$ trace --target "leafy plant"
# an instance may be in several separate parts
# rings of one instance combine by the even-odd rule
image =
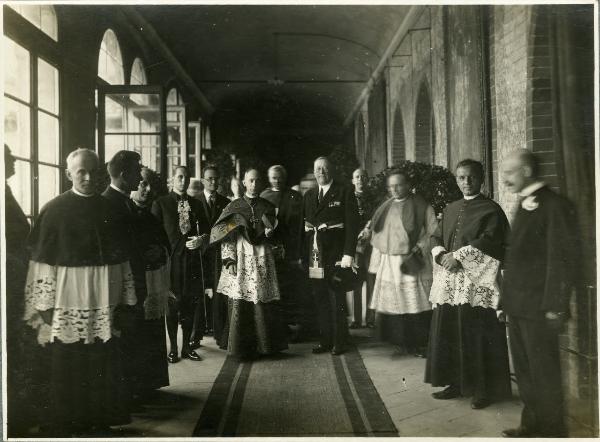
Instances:
[[[386,183],[386,177],[395,172],[400,172],[405,173],[412,184],[413,192],[422,196],[434,209],[437,215],[440,215],[445,206],[450,202],[455,201],[463,196],[456,183],[454,175],[447,169],[441,166],[410,161],[406,160],[385,169],[378,174],[370,178],[368,186],[370,191],[378,201],[379,204],[388,197],[388,193]]]

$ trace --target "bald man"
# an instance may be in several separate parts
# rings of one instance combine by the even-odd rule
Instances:
[[[67,177],[72,183],[72,189],[56,197],[42,208],[28,240],[31,252],[25,295],[26,303],[24,320],[38,332],[38,341],[51,347],[52,369],[46,373],[51,387],[51,399],[43,426],[47,428],[45,436],[62,437],[108,434],[109,426],[128,423],[129,419],[124,400],[117,334],[115,330],[121,327],[115,312],[122,305],[135,305],[137,301],[131,267],[128,259],[129,249],[121,242],[120,226],[108,201],[96,193],[95,180],[99,172],[99,161],[95,152],[87,149],[77,149],[67,156]]]
[[[567,433],[564,420],[564,406],[559,356],[558,335],[569,315],[569,299],[578,282],[579,256],[580,251],[578,226],[573,206],[568,200],[552,191],[540,178],[537,158],[528,150],[523,149],[512,152],[502,163],[502,177],[505,185],[509,191],[518,194],[521,199],[512,226],[506,258],[501,299],[501,307],[509,319],[509,339],[520,396],[524,404],[520,427],[503,431],[503,437],[565,437]]]

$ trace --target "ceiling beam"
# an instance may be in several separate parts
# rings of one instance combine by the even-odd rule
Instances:
[[[214,108],[201,90],[174,55],[150,23],[132,6],[121,5],[125,14],[148,41],[164,58],[173,70],[175,74],[182,82],[185,87],[191,92],[193,96],[200,104],[201,113],[206,117],[210,116],[214,112]]]
[[[421,15],[428,6],[423,5],[411,6],[409,10],[404,18],[380,59],[378,64],[367,82],[353,108],[344,121],[344,127],[348,127],[352,122],[356,113],[360,111],[364,103],[368,98],[374,86],[388,63],[389,58],[392,57],[398,47]]]

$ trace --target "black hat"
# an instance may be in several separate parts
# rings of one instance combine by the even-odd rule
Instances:
[[[330,284],[332,288],[336,291],[343,291],[345,292],[353,290],[358,282],[359,278],[352,268],[343,268],[339,266],[335,266],[330,279]]]

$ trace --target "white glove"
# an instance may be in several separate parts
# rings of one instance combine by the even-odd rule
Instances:
[[[353,262],[354,260],[352,256],[348,255],[344,255],[342,258],[341,263],[341,267],[344,268],[349,268],[353,266]]]

